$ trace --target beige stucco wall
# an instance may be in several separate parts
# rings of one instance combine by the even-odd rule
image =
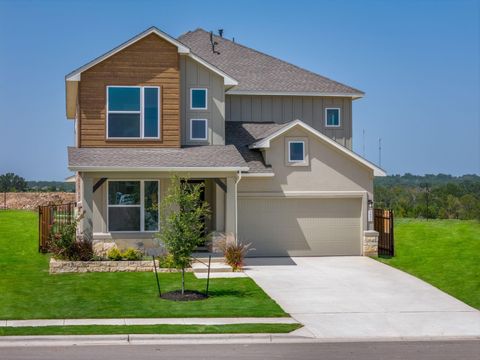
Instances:
[[[352,98],[334,97],[288,96],[259,96],[237,95],[226,95],[225,100],[225,117],[226,121],[258,122],[266,122],[285,123],[297,119],[299,119],[350,149],[352,148]],[[341,123],[339,127],[325,127],[325,108],[340,108]]]
[[[308,132],[298,127],[294,127],[283,135],[271,141],[271,147],[265,150],[264,154],[267,163],[271,165],[275,176],[270,178],[253,178],[243,177],[239,184],[238,191],[240,195],[247,192],[270,192],[307,191],[350,191],[367,192],[370,198],[373,194],[373,170],[357,162],[331,145],[327,144]],[[286,158],[285,139],[290,137],[295,138],[305,138],[308,142],[308,166],[287,166],[285,162]]]
[[[181,141],[183,145],[207,144],[216,145],[223,145],[225,142],[225,128],[224,124],[225,120],[225,102],[224,79],[220,76],[198,63],[187,57],[183,56],[180,59],[180,80],[181,84],[180,88],[181,98]],[[190,141],[190,118],[199,119],[208,119],[208,141]],[[208,103],[207,110],[190,110],[190,88],[208,88]]]

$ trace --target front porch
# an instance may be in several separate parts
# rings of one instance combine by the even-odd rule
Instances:
[[[106,250],[114,244],[120,249],[125,249],[131,247],[137,248],[148,253],[158,251],[161,245],[155,236],[161,229],[160,221],[161,217],[160,204],[163,198],[167,194],[173,172],[79,172],[79,208],[85,214],[80,224],[80,230],[85,237],[92,240],[96,249],[101,252]],[[192,172],[186,173],[175,173],[179,176],[204,183],[204,200],[210,205],[211,216],[205,223],[207,233],[236,235],[237,229],[237,185],[239,178],[236,171],[224,172]]]

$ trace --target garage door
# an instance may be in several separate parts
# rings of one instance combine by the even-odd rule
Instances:
[[[312,199],[280,198],[239,198],[238,209],[238,229],[240,241],[246,243],[250,242],[256,250],[251,252],[248,256],[316,256],[339,255],[361,255],[360,229],[361,203],[361,198]]]

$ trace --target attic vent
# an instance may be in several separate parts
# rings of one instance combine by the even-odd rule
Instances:
[[[210,41],[212,49],[212,52],[215,54],[220,54],[220,52],[215,49],[215,46],[219,44],[215,41],[214,42],[213,35],[213,31],[211,31],[210,34]]]

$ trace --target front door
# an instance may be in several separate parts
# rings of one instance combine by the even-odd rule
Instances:
[[[203,184],[203,187],[201,188],[200,197],[200,201],[203,203],[205,200],[205,180],[187,180],[187,183],[192,184]],[[206,234],[208,230],[207,227],[207,223],[205,217],[202,218],[204,233]],[[196,250],[203,251],[207,250],[206,244],[201,244]]]

